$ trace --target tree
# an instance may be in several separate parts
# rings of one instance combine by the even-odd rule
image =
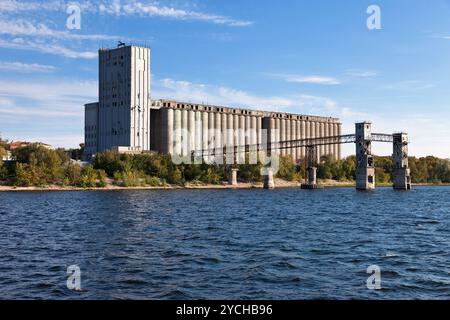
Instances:
[[[62,150],[50,150],[36,144],[33,144],[14,150],[13,155],[16,159],[18,164],[23,164],[17,170],[27,170],[29,175],[31,185],[44,185],[61,182],[64,172],[63,165],[67,160],[67,158]]]
[[[83,158],[85,145],[84,143],[80,143],[79,146],[79,147],[80,148],[70,149],[68,151],[70,154],[70,158],[76,160],[80,160]]]
[[[15,173],[13,182],[15,186],[28,187],[34,184],[34,180],[30,171],[27,167],[27,165],[21,163],[17,163],[15,167]]]
[[[83,188],[92,188],[96,187],[97,174],[93,167],[93,166],[90,165],[85,168],[82,171],[80,186]]]
[[[0,144],[0,162],[2,158],[7,155],[7,153],[6,149],[2,146]]]
[[[3,181],[7,179],[8,175],[8,171],[3,162],[3,161],[0,160],[0,181]]]
[[[65,168],[64,176],[66,180],[67,184],[69,184],[73,186],[77,186],[81,184],[82,169],[80,165],[76,164],[69,163]]]
[[[297,176],[297,172],[296,167],[291,156],[281,156],[280,158],[279,165],[279,169],[277,175],[277,177],[290,181],[293,181]]]
[[[7,174],[7,170],[6,169],[4,166],[2,159],[7,153],[5,148],[0,144],[0,180],[2,180],[6,179]]]

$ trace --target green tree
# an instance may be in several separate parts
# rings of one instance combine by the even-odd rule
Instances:
[[[59,183],[63,178],[63,165],[67,160],[67,158],[61,150],[54,151],[35,144],[34,144],[13,150],[13,155],[19,164],[25,164],[19,170],[25,169],[29,171],[32,185],[45,185],[55,183]]]
[[[97,174],[93,167],[93,166],[90,165],[82,169],[82,172],[80,186],[83,188],[92,188],[96,187]]]
[[[281,156],[280,158],[279,165],[279,169],[277,175],[278,178],[284,179],[290,181],[292,181],[296,179],[297,175],[297,171],[296,166],[293,161],[292,157],[288,156]]]
[[[81,185],[81,183],[82,169],[80,165],[76,164],[69,163],[65,168],[64,178],[68,180],[66,180],[67,184],[69,184],[73,186],[77,186]]]
[[[31,172],[26,164],[18,163],[17,163],[15,167],[15,173],[13,182],[15,186],[26,187],[32,186],[34,183],[34,179]]]
[[[0,162],[2,158],[7,155],[7,153],[6,149],[2,146],[0,144]]]
[[[7,170],[4,165],[2,158],[7,154],[6,150],[0,142],[0,181],[2,181],[6,179],[7,175]],[[0,141],[1,143],[1,138]]]

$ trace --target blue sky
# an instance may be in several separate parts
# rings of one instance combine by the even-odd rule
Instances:
[[[152,50],[152,97],[281,111],[339,117],[344,124],[344,133],[353,133],[355,121],[372,120],[376,132],[408,131],[411,136],[410,153],[418,156],[433,155],[450,158],[450,0],[397,0],[381,1],[283,0],[279,1],[257,0],[201,0],[43,1],[24,1],[0,0],[0,131],[4,138],[48,142],[54,146],[73,147],[83,141],[83,103],[97,100],[97,51],[99,47],[114,47],[118,40],[149,45]],[[67,8],[72,3],[81,7],[81,30],[70,30],[66,28]],[[381,8],[382,30],[369,30],[366,25],[368,7],[373,4]],[[390,155],[391,145],[375,145],[374,153]],[[352,154],[354,146],[346,146],[343,153]]]

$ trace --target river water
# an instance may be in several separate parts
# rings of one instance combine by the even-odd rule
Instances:
[[[389,188],[380,188],[370,194],[347,188],[306,191],[296,189],[258,190],[205,190],[0,193],[0,299],[299,299],[450,299],[450,187],[418,187],[409,192],[396,192]],[[67,267],[76,264],[81,270],[81,291],[69,290],[66,285]],[[367,268],[376,264],[381,270],[381,290],[368,290],[366,282],[368,277]]]

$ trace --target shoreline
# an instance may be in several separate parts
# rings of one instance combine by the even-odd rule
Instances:
[[[240,183],[235,186],[230,185],[225,182],[217,185],[213,184],[188,184],[184,186],[171,185],[154,187],[149,186],[131,187],[123,187],[109,184],[105,187],[85,188],[80,187],[51,185],[43,187],[27,187],[5,186],[0,186],[0,192],[63,192],[86,191],[109,191],[146,190],[211,190],[256,189],[263,189],[263,183]],[[323,188],[348,188],[355,187],[355,183],[351,182],[339,182],[330,180],[319,183]],[[275,189],[287,189],[300,188],[301,183],[276,179],[275,184]],[[450,186],[450,184],[413,184],[413,187],[433,187]],[[377,187],[382,188],[391,187],[391,184],[381,184]]]

